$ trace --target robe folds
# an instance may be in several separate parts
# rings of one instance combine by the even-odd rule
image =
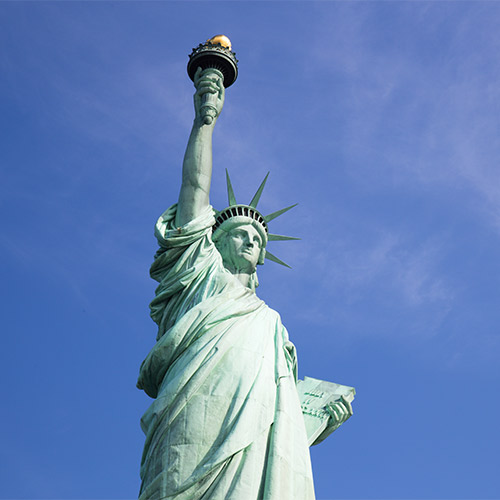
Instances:
[[[151,308],[151,316],[159,326],[157,342],[141,365],[138,387],[155,399],[140,421],[146,438],[141,465],[141,500],[314,500],[314,493],[310,458],[305,428],[296,386],[296,354],[278,313],[271,309],[224,268],[221,256],[211,240],[211,228],[214,222],[213,209],[209,206],[199,217],[180,228],[175,227],[176,205],[172,205],[158,220],[155,233],[160,246],[151,269],[151,276],[159,282]]]

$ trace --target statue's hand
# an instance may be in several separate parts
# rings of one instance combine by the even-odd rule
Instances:
[[[334,403],[331,403],[326,406],[326,410],[330,416],[329,427],[337,428],[349,418],[352,416],[353,412],[352,407],[349,401],[342,395],[340,400]]]
[[[194,103],[196,118],[201,123],[213,125],[223,108],[225,95],[225,89],[223,85],[223,79],[213,70],[209,68],[204,70],[198,67],[194,76],[194,83],[196,90],[194,97]],[[212,120],[208,121],[206,117],[207,113],[207,107],[209,110],[208,115],[212,109]]]

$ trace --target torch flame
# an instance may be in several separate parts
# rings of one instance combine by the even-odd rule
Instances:
[[[223,35],[217,35],[207,40],[207,43],[211,43],[215,45],[218,44],[231,50],[231,44],[230,40],[227,36]]]

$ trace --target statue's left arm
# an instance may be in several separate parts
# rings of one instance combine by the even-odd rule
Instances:
[[[328,426],[334,430],[338,428],[342,424],[353,415],[352,404],[344,397],[346,396],[341,396],[340,400],[334,403],[331,403],[326,406],[326,410],[330,415],[330,420]]]

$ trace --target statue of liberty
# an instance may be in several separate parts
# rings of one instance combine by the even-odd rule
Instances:
[[[266,257],[280,261],[266,250],[269,240],[290,238],[269,234],[268,223],[292,206],[264,217],[257,208],[265,179],[250,204],[237,204],[228,176],[229,207],[219,212],[210,207],[209,195],[212,173],[212,133],[225,101],[224,75],[220,72],[197,67],[193,77],[196,90],[194,97],[195,116],[183,163],[182,180],[178,202],[166,210],[158,220],[155,231],[159,246],[150,274],[159,283],[151,308],[151,316],[158,325],[157,343],[141,365],[138,387],[155,399],[140,421],[146,437],[141,466],[142,483],[139,500],[313,500],[314,492],[308,437],[297,386],[297,366],[295,349],[278,313],[267,306],[255,293],[258,282],[256,270]],[[329,428],[336,428],[352,414],[349,402],[343,398],[329,408]],[[206,42],[227,49],[227,44],[219,39]]]

